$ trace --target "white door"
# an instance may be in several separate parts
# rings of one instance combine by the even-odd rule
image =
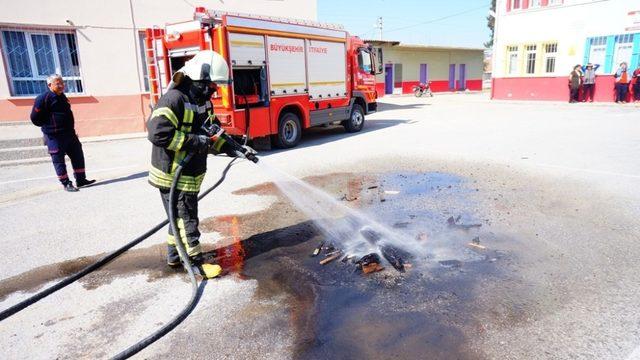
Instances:
[[[625,62],[629,65],[631,61],[633,43],[618,43],[615,48],[614,57],[613,67],[614,71],[618,68],[620,63]]]
[[[602,73],[604,66],[606,54],[606,45],[595,45],[590,48],[589,62],[593,64],[599,64],[600,66],[596,71],[596,73]]]

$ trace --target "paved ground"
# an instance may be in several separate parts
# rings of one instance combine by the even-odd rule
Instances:
[[[361,174],[365,173],[440,172],[462,177],[477,191],[476,212],[489,220],[491,231],[513,240],[486,244],[511,254],[509,263],[495,265],[510,276],[503,282],[478,278],[475,313],[456,315],[473,320],[471,327],[460,328],[465,339],[454,356],[459,358],[622,359],[640,355],[640,286],[638,280],[640,193],[640,127],[638,106],[518,102],[489,102],[484,94],[461,94],[422,99],[407,97],[384,98],[383,111],[368,117],[365,132],[345,135],[341,128],[312,130],[298,148],[264,153],[264,162],[301,178],[332,173]],[[88,174],[101,182],[74,195],[59,190],[50,163],[3,167],[0,173],[0,211],[6,235],[4,261],[0,263],[0,309],[18,301],[43,284],[82,267],[93,256],[113,250],[159,222],[163,216],[157,192],[145,183],[149,149],[145,138],[84,143]],[[8,358],[108,358],[168,320],[189,297],[189,285],[181,275],[167,272],[162,266],[163,236],[158,233],[108,269],[55,294],[0,324],[0,342]],[[241,271],[207,284],[202,301],[182,326],[140,354],[140,358],[162,358],[172,351],[181,357],[268,358],[315,357],[318,353],[300,351],[296,312],[295,293],[261,289],[261,276],[248,276]],[[225,183],[200,204],[203,218],[247,214],[255,223],[241,237],[266,232],[285,225],[271,220],[282,216],[272,211],[277,198],[271,194],[233,194],[237,190],[271,181],[267,173],[244,161],[233,167]],[[205,187],[212,185],[228,159],[211,157]],[[226,232],[204,232],[202,242],[212,245],[229,240]],[[431,304],[446,309],[452,301],[438,298]]]

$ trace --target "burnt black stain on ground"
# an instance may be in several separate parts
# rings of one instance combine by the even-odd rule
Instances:
[[[514,260],[509,254],[478,250],[478,261],[462,262],[462,268],[444,268],[437,265],[427,268],[415,266],[403,275],[387,264],[383,272],[363,276],[352,264],[336,261],[324,266],[317,263],[323,258],[308,256],[323,238],[321,232],[286,200],[271,182],[234,192],[239,195],[248,194],[278,196],[276,202],[267,210],[257,213],[206,219],[202,223],[204,231],[219,231],[226,237],[233,236],[243,239],[238,246],[245,255],[241,268],[235,268],[244,276],[258,280],[257,296],[267,298],[286,292],[289,296],[290,319],[295,331],[295,358],[306,359],[334,358],[339,359],[361,358],[378,359],[406,358],[469,359],[483,358],[482,353],[467,347],[467,338],[483,331],[474,314],[488,311],[475,301],[477,288],[487,282],[498,282],[508,276],[492,263],[498,258],[504,263]],[[328,192],[351,206],[374,212],[390,226],[400,223],[403,231],[419,231],[419,227],[440,224],[440,231],[455,235],[470,242],[477,233],[467,230],[448,227],[446,220],[452,214],[462,214],[461,222],[477,221],[476,214],[462,211],[472,206],[465,199],[475,189],[467,189],[463,179],[452,175],[439,173],[373,174],[350,174],[342,173],[306,178],[307,182]],[[424,202],[428,199],[437,199],[445,202],[441,209],[437,207],[429,209]],[[509,241],[484,230],[481,237],[493,236],[495,241]],[[520,314],[509,314],[513,322],[522,321]],[[224,255],[220,250],[218,260],[224,262]],[[270,226],[277,230],[258,232]]]
[[[295,331],[295,358],[369,358],[374,359],[407,358],[436,358],[459,359],[482,358],[482,355],[466,348],[466,338],[482,328],[475,322],[473,314],[482,310],[474,301],[477,287],[483,282],[496,282],[505,276],[486,260],[466,263],[460,268],[435,268],[428,270],[417,267],[402,275],[389,266],[382,272],[364,276],[351,265],[336,261],[325,266],[317,264],[321,258],[308,256],[323,237],[313,223],[284,199],[273,184],[269,183],[241,190],[235,194],[275,195],[279,198],[266,210],[250,214],[221,216],[201,220],[201,232],[220,232],[230,245],[218,248],[205,246],[206,255],[214,258],[229,272],[256,279],[259,285],[256,296],[265,298],[284,293],[289,295],[290,319]],[[357,174],[340,173],[306,178],[307,182],[328,192],[351,206],[370,211],[387,220],[389,226],[402,222],[402,231],[418,231],[416,227],[438,224],[446,231],[446,220],[452,211],[456,214],[471,205],[465,202],[469,191],[461,178],[443,173]],[[158,245],[147,248],[132,250],[103,268],[81,280],[86,289],[95,289],[125,274],[145,273],[151,281],[183,272],[165,267],[165,245]],[[103,254],[45,266],[0,282],[0,299],[16,291],[33,291],[49,281],[70,275],[101,258]],[[478,215],[463,212],[463,221]],[[463,232],[458,235],[471,241],[471,235]],[[444,202],[441,208],[426,206]]]
[[[435,358],[460,359],[483,358],[466,348],[466,337],[479,328],[472,314],[482,310],[474,303],[477,272],[491,277],[494,282],[501,276],[485,263],[465,264],[465,273],[457,269],[411,270],[404,274],[400,274],[388,266],[386,270],[377,274],[363,275],[350,264],[337,261],[324,266],[317,263],[320,258],[308,256],[315,246],[315,241],[308,241],[292,247],[272,249],[246,261],[243,271],[244,275],[258,280],[259,286],[258,296],[269,297],[282,291],[288,292],[292,299],[288,305],[291,310],[290,318],[295,330],[295,357],[302,359],[321,359],[328,358],[347,359],[356,358],[379,359],[404,358]]]

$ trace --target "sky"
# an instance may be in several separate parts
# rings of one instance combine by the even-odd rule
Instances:
[[[383,39],[399,41],[405,44],[437,45],[471,47],[484,47],[483,43],[489,40],[490,31],[487,27],[486,17],[489,10],[490,0],[374,0],[317,0],[318,16],[318,22],[324,22],[342,24],[347,31],[364,39],[379,39],[379,30],[375,28],[378,16],[383,16]]]

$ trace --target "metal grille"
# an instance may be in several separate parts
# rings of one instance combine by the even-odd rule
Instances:
[[[52,46],[50,37],[48,35],[32,34],[31,36],[31,40],[33,48],[34,56],[36,63],[37,74],[41,76],[47,76],[56,72],[56,68],[54,60]]]
[[[9,70],[11,77],[31,77],[32,74],[28,52],[24,33],[13,31],[3,31],[3,41],[5,49],[5,53],[8,60]]]
[[[55,34],[56,43],[58,51],[57,52],[60,63],[62,76],[80,76],[79,62],[78,57],[76,43],[74,34]]]
[[[2,29],[3,51],[9,71],[12,96],[23,96],[36,95],[46,90],[46,77],[55,73],[62,75],[68,93],[82,93],[83,91],[75,34],[66,32],[57,32],[38,29],[28,29],[31,31],[24,31],[24,29]]]

